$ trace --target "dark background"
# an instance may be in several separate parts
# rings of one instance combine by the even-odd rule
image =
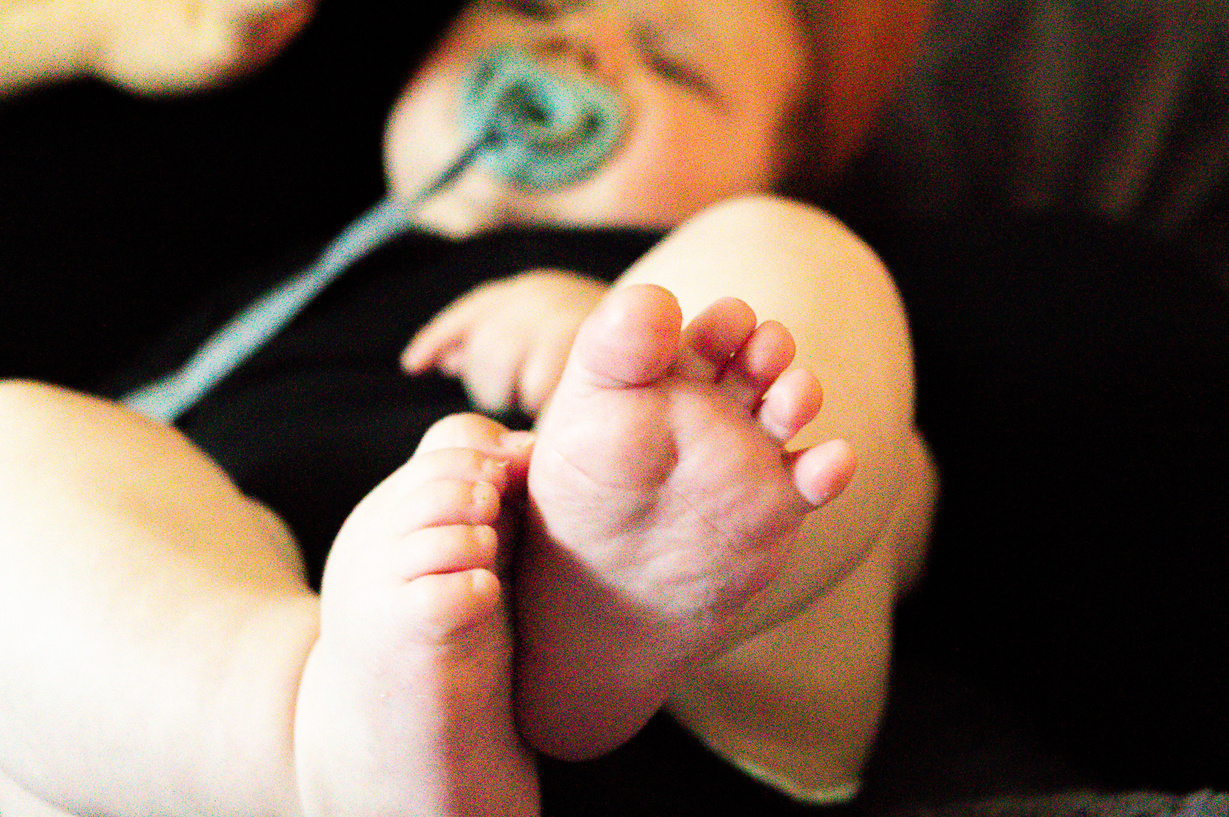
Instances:
[[[198,296],[238,277],[266,276],[285,261],[310,251],[383,194],[379,143],[386,113],[423,50],[459,3],[325,2],[310,29],[267,69],[233,86],[215,92],[174,99],[139,99],[100,83],[81,82],[40,90],[0,105],[0,376],[32,377],[91,389],[176,321]]]

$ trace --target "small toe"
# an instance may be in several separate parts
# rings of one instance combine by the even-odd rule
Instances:
[[[422,437],[415,455],[451,448],[471,449],[488,453],[515,450],[522,447],[526,435],[522,432],[511,432],[503,425],[478,413],[461,413],[447,416],[435,422]]]
[[[719,385],[730,397],[749,411],[755,411],[767,391],[792,362],[795,352],[795,346],[792,336],[779,322],[767,321],[756,328],[734,355],[720,377]]]
[[[446,478],[433,481],[405,496],[403,501],[391,511],[391,524],[393,532],[398,535],[406,535],[427,527],[446,525],[493,525],[499,516],[501,498],[498,489],[489,482]]]
[[[498,553],[498,539],[494,528],[488,525],[446,525],[419,530],[394,544],[387,555],[389,565],[394,574],[406,581],[412,581],[431,573],[447,573],[478,569],[495,570]]]
[[[844,440],[831,440],[807,450],[793,455],[793,473],[795,486],[811,505],[818,508],[833,500],[843,492],[852,479],[856,466],[856,459],[849,445]]]
[[[389,501],[400,505],[411,500],[413,494],[434,482],[446,479],[489,483],[501,491],[505,489],[509,481],[510,462],[506,459],[470,448],[443,448],[417,453],[386,480],[391,497]]]
[[[783,444],[795,436],[803,427],[817,416],[822,406],[822,390],[818,381],[808,370],[797,369],[779,376],[763,396],[758,415],[760,426],[772,437]]]
[[[745,302],[732,298],[722,298],[709,306],[693,319],[682,333],[682,348],[675,370],[685,378],[715,383],[731,363],[731,359],[736,355],[754,333],[756,321],[755,314]]]
[[[439,643],[457,639],[463,631],[487,621],[497,610],[501,592],[500,580],[490,571],[483,568],[449,573],[427,574],[405,585],[403,599],[407,620],[412,623],[408,628],[409,636],[419,642]]]

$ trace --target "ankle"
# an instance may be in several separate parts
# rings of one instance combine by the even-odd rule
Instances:
[[[226,680],[220,685],[215,700],[222,721],[230,725],[230,733],[216,743],[218,748],[227,747],[212,757],[221,776],[230,780],[247,814],[267,814],[282,817],[299,817],[302,811],[295,767],[294,733],[298,693],[303,671],[319,633],[319,599],[306,593],[298,598],[288,597],[265,605],[238,637]]]

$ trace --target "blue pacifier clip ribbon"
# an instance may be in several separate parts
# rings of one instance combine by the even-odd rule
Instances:
[[[193,407],[221,381],[251,357],[289,323],[321,292],[347,269],[371,251],[407,231],[414,224],[410,210],[403,202],[385,198],[345,228],[311,265],[288,278],[253,301],[204,342],[181,367],[123,396],[120,403],[155,420],[172,423]]]
[[[126,406],[162,422],[174,422],[289,324],[313,299],[358,260],[416,226],[416,206],[448,186],[477,160],[520,188],[545,189],[569,185],[599,168],[622,135],[625,117],[621,100],[607,89],[580,77],[565,77],[545,69],[523,53],[499,48],[476,59],[462,83],[461,122],[473,138],[453,163],[410,202],[386,198],[346,227],[325,249],[316,261],[252,302],[201,345],[183,366],[120,398]]]

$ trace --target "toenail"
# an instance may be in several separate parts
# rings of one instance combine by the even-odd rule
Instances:
[[[473,528],[473,534],[477,545],[482,551],[487,552],[494,553],[498,546],[498,540],[496,531],[491,525],[478,525]]]
[[[483,478],[492,482],[503,482],[507,475],[509,464],[508,460],[487,458],[483,462],[480,470]]]
[[[533,443],[536,435],[532,432],[528,431],[512,431],[504,434],[499,441],[499,449],[517,454],[529,448]]]

